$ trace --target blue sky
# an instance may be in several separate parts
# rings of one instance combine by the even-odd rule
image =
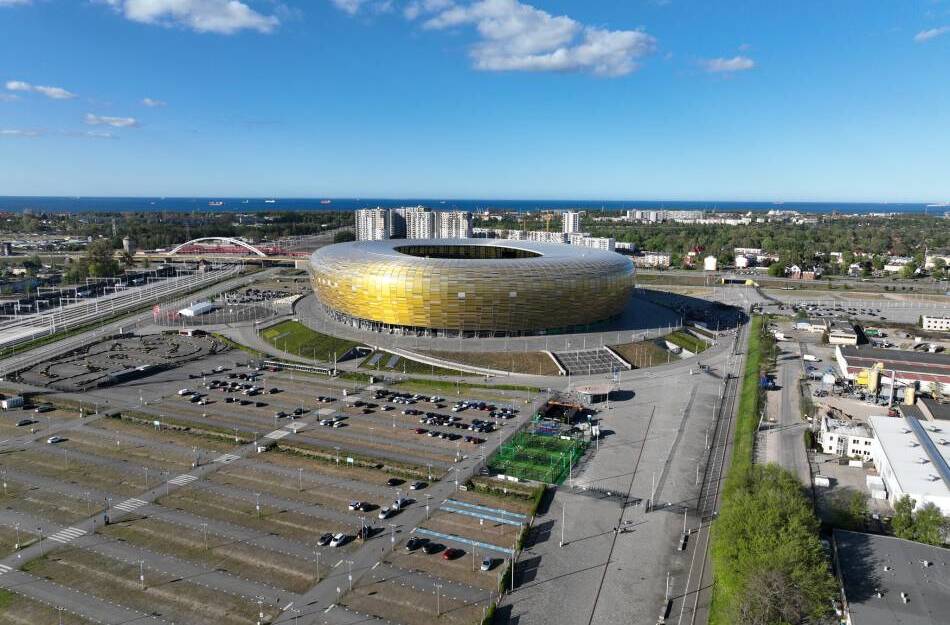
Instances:
[[[950,1],[867,2],[863,0],[710,2],[678,0],[533,0],[0,0],[0,195],[96,195],[771,200],[858,201],[950,201]]]

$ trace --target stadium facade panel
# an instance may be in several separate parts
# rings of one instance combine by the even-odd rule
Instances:
[[[311,276],[315,293],[329,313],[348,323],[379,330],[429,330],[448,333],[469,332],[529,333],[578,329],[620,315],[629,300],[634,284],[635,269],[630,259],[612,252],[570,246],[519,241],[466,239],[462,240],[389,240],[342,243],[321,248],[311,256]]]

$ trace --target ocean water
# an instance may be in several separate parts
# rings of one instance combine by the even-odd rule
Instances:
[[[446,200],[427,198],[382,199],[370,198],[331,198],[327,204],[324,198],[227,198],[85,197],[32,197],[0,196],[0,212],[18,212],[29,209],[35,212],[67,213],[72,212],[133,212],[156,211],[183,212],[215,210],[221,212],[353,210],[378,206],[386,208],[405,206],[424,205],[434,209],[476,211],[490,209],[517,211],[577,209],[591,211],[601,210],[652,209],[724,211],[740,212],[779,209],[798,211],[804,213],[829,213],[834,212],[850,214],[879,213],[926,213],[940,215],[950,210],[950,206],[931,206],[909,203],[820,203],[798,202],[776,203],[768,202],[654,201],[494,200]],[[210,207],[210,202],[223,204]]]

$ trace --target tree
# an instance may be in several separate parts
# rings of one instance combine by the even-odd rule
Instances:
[[[850,498],[848,504],[848,511],[849,521],[852,529],[859,531],[864,529],[865,517],[867,508],[865,495],[859,491],[853,493]]]
[[[356,236],[352,230],[340,230],[334,234],[333,242],[336,243],[347,242],[356,240]]]
[[[768,266],[768,275],[774,277],[784,277],[788,266],[785,262],[777,261]]]
[[[901,268],[901,277],[905,279],[910,279],[914,277],[916,273],[918,266],[915,262],[909,262]]]
[[[913,510],[915,503],[913,499],[908,495],[904,495],[895,503],[895,514],[892,520],[892,528],[895,536],[910,540],[914,540],[914,525]]]
[[[942,515],[940,509],[930,501],[922,507],[915,515],[913,531],[914,535],[914,540],[928,544],[938,546],[943,544],[943,537],[947,521]]]
[[[114,251],[110,242],[105,239],[101,239],[92,243],[88,246],[85,258],[88,264],[88,275],[92,277],[111,277],[117,275],[120,271],[119,265],[114,256]]]
[[[742,481],[727,491],[722,508],[713,528],[712,560],[717,573],[716,592],[730,618],[727,622],[769,625],[798,624],[805,620],[816,621],[829,613],[829,600],[834,593],[834,580],[830,574],[827,560],[818,538],[819,523],[796,478],[778,465],[752,465],[745,473]]]
[[[43,267],[41,260],[39,256],[35,254],[23,261],[22,265],[27,271],[30,276],[34,275]]]

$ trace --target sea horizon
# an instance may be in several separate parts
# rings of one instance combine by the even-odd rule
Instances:
[[[27,210],[48,213],[116,212],[186,212],[202,210],[225,212],[300,211],[345,211],[376,207],[388,208],[423,205],[433,209],[478,211],[491,210],[524,212],[540,210],[568,210],[573,209],[589,211],[648,210],[700,210],[710,212],[766,212],[770,210],[784,210],[815,214],[841,213],[846,214],[886,213],[903,214],[940,214],[950,210],[950,203],[837,202],[714,201],[678,200],[639,200],[499,199],[381,198],[296,198],[262,197],[255,198],[210,196],[204,197],[107,196],[95,197],[43,196],[0,196],[0,212],[22,212]]]

